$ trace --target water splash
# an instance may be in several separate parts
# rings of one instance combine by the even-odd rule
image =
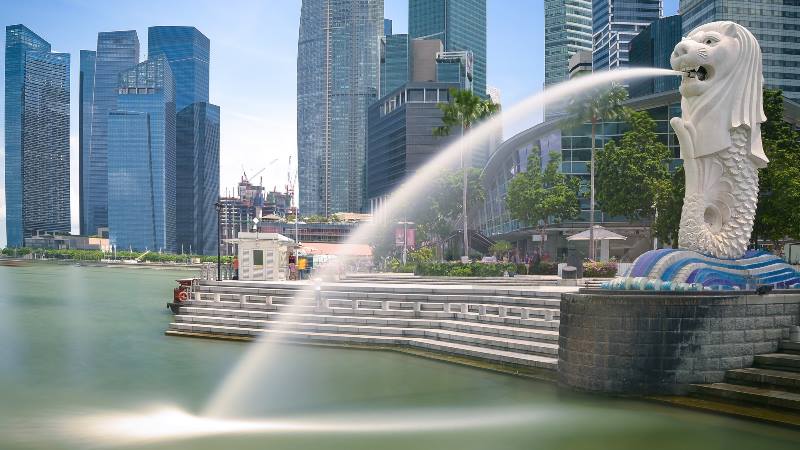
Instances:
[[[485,143],[493,135],[499,132],[504,125],[515,124],[529,120],[533,113],[546,105],[562,101],[592,89],[624,80],[662,76],[682,76],[682,72],[667,69],[647,68],[632,68],[596,73],[552,86],[546,90],[530,96],[518,104],[503,111],[470,130],[468,134],[447,146],[396,189],[375,214],[375,218],[396,216],[399,211],[414,207],[414,200],[424,195],[431,185],[430,180],[438,179],[443,169],[455,166],[463,148],[474,148]],[[259,381],[259,374],[271,359],[271,346],[279,340],[271,337],[261,339],[249,349],[237,367],[233,369],[212,397],[204,411],[207,416],[226,417],[240,409],[237,405],[248,400],[248,386]],[[356,229],[347,240],[347,244],[375,242],[373,238],[386,224],[376,219]],[[280,320],[271,325],[272,330],[281,330],[283,326]],[[332,275],[323,269],[322,278]],[[290,307],[287,316],[295,311]]]

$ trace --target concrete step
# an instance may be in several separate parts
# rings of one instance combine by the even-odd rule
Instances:
[[[530,354],[536,354],[557,357],[558,349],[558,343],[544,343],[531,340],[516,339],[432,328],[406,328],[386,326],[377,326],[353,324],[327,324],[287,321],[279,322],[246,318],[179,315],[174,319],[178,323],[204,324],[231,327],[254,329],[273,329],[303,332],[331,333],[351,335],[372,335],[423,338],[435,339],[440,341],[451,342]]]
[[[208,334],[221,336],[256,337],[263,335],[273,336],[286,341],[293,342],[336,343],[344,344],[401,345],[422,348],[427,350],[482,359],[498,363],[509,364],[555,370],[557,363],[557,357],[550,357],[482,347],[460,343],[440,341],[435,339],[419,337],[407,337],[376,335],[344,334],[287,330],[244,328],[216,325],[172,322],[167,334],[191,333]]]
[[[776,407],[795,410],[800,410],[800,394],[781,390],[777,390],[766,388],[725,383],[713,383],[715,384],[693,385],[690,386],[690,392],[698,396],[706,398],[717,398],[737,402],[744,402],[756,404],[764,406]]]
[[[558,331],[559,320],[546,320],[535,315],[526,319],[516,315],[499,316],[491,313],[495,311],[487,309],[487,314],[480,314],[476,312],[469,312],[465,313],[423,310],[418,312],[411,309],[393,309],[385,310],[377,308],[361,308],[354,310],[348,305],[347,307],[331,307],[322,314],[364,317],[395,318],[416,318],[434,320],[449,320],[516,327]],[[275,311],[287,313],[321,313],[316,307],[305,305],[268,304],[264,303],[247,303],[243,306],[238,302],[204,300],[200,301],[192,300],[182,303],[182,307],[200,307],[224,309],[254,311]]]
[[[757,355],[754,358],[754,366],[762,368],[769,368],[796,372],[800,371],[800,354],[784,353],[773,353],[769,354]]]
[[[538,306],[556,309],[560,307],[560,298],[533,296],[481,295],[424,292],[420,293],[404,293],[373,291],[343,291],[339,290],[331,291],[323,290],[322,295],[326,298],[336,300],[345,300],[360,299],[402,301],[413,302],[420,301],[438,303],[493,303],[518,306]],[[297,301],[313,301],[314,297],[313,291],[309,290],[272,289],[224,286],[199,286],[196,291],[207,294],[219,293],[222,299],[233,300],[241,294],[264,296],[271,296],[281,299],[297,299]]]
[[[549,329],[537,329],[473,322],[408,318],[392,318],[368,316],[338,315],[319,313],[293,313],[266,311],[260,311],[224,308],[183,306],[181,310],[181,314],[200,316],[227,317],[279,321],[284,320],[288,321],[310,323],[350,325],[356,323],[375,327],[390,326],[405,328],[432,328],[509,338],[535,340],[550,342],[558,342],[558,331]]]
[[[794,342],[785,340],[780,343],[781,352],[785,353],[800,354],[800,342]]]
[[[759,368],[744,368],[740,369],[728,370],[725,377],[727,382],[734,384],[740,384],[765,388],[785,390],[792,392],[800,393],[800,373],[796,372]]]

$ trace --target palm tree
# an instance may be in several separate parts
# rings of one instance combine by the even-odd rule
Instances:
[[[621,105],[628,97],[628,93],[625,87],[617,84],[613,84],[609,87],[593,91],[586,95],[572,100],[567,108],[567,112],[572,118],[572,126],[579,126],[587,122],[591,122],[591,150],[590,173],[590,244],[589,255],[590,259],[595,259],[595,241],[594,236],[595,214],[595,162],[596,140],[596,129],[599,122],[619,120],[627,115],[627,109]]]
[[[452,126],[460,126],[462,138],[472,125],[491,116],[500,111],[500,105],[494,103],[490,100],[484,100],[470,90],[459,90],[452,87],[449,91],[450,103],[441,103],[437,106],[443,112],[442,121],[443,125],[432,130],[435,136],[450,136]],[[468,258],[469,254],[469,245],[467,211],[467,195],[468,175],[467,166],[464,156],[463,143],[461,149],[461,166],[463,174],[463,234],[464,256]]]

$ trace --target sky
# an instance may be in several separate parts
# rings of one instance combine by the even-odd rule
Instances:
[[[97,32],[135,29],[139,36],[142,60],[147,57],[147,27],[159,25],[195,26],[211,40],[210,80],[210,101],[221,108],[221,194],[234,189],[244,170],[250,174],[266,168],[261,174],[265,188],[283,190],[289,177],[296,169],[296,54],[301,0],[137,0],[134,7],[117,1],[79,0],[4,0],[0,9],[0,24],[7,25],[22,23],[52,44],[53,51],[71,53],[71,207],[73,232],[78,233],[78,100],[79,50],[96,48]],[[487,85],[499,88],[504,106],[512,105],[541,90],[544,78],[544,21],[542,0],[487,0]],[[385,17],[393,20],[393,32],[407,32],[407,0],[385,0]],[[0,186],[0,248],[6,244],[4,181]],[[664,14],[669,15],[676,13],[678,0],[664,0]],[[4,180],[4,159],[0,157],[0,180]],[[0,83],[0,98],[4,98],[4,83]],[[5,33],[1,33],[0,44],[5,48]],[[531,125],[542,120],[539,116],[531,118]],[[4,73],[4,57],[0,62],[0,73]],[[0,134],[4,135],[4,121],[0,121]],[[0,102],[0,111],[4,111],[4,102]],[[4,138],[0,143],[4,155]]]

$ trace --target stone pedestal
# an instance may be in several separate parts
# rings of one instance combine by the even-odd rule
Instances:
[[[579,294],[563,294],[561,303],[558,378],[561,385],[578,390],[616,394],[685,394],[689,384],[721,382],[726,370],[751,366],[755,355],[777,351],[780,340],[788,338],[792,327],[800,323],[800,291],[787,291],[770,295],[741,294],[608,291],[593,291]]]

